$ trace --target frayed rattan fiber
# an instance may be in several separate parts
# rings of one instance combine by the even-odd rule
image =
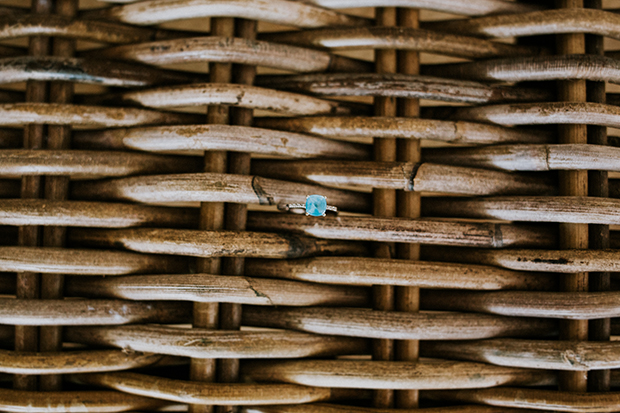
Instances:
[[[0,412],[93,412],[160,411],[272,413],[379,413],[620,412],[620,232],[620,88],[620,1],[584,0],[116,0],[1,0],[0,23]],[[341,213],[318,217],[279,211],[279,204],[303,203],[308,194],[324,195]]]

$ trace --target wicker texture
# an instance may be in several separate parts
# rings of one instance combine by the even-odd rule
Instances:
[[[39,412],[188,411],[194,413],[373,413],[620,412],[620,297],[614,273],[620,272],[620,179],[620,138],[606,135],[620,126],[620,95],[611,92],[620,81],[620,54],[612,46],[620,37],[619,11],[600,0],[517,1],[487,0],[94,0],[80,11],[77,0],[32,0],[30,7],[19,1],[0,7],[0,411]],[[316,217],[278,211],[278,204],[301,203],[311,194],[321,194],[341,212],[338,216]]]

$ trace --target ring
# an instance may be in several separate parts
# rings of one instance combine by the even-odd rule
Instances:
[[[327,205],[327,201],[326,197],[319,195],[307,195],[305,204],[295,204],[297,203],[278,205],[278,208],[282,210],[288,211],[292,209],[301,209],[305,210],[305,216],[326,216],[326,212],[329,211],[337,213],[337,207],[335,206]]]

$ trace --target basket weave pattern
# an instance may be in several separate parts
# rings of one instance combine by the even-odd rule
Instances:
[[[487,413],[514,411],[620,412],[620,341],[620,297],[613,273],[620,272],[620,238],[614,231],[620,223],[620,139],[612,136],[620,124],[620,101],[613,84],[620,83],[620,55],[604,45],[620,39],[620,13],[600,0],[517,1],[499,0],[97,0],[80,9],[77,0],[33,0],[28,8],[18,1],[0,8],[0,411],[57,412],[186,411],[195,412],[296,413],[390,412]],[[324,195],[340,214],[317,217],[282,211],[283,204],[303,204],[309,194]]]

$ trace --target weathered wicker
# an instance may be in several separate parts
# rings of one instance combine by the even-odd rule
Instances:
[[[620,72],[620,52],[612,51],[620,38],[620,2],[593,0],[530,1],[488,0],[118,0],[85,2],[81,10],[76,0],[13,0],[0,8],[0,412],[87,412],[160,411],[275,413],[484,413],[528,411],[620,412],[620,314],[620,293],[613,273],[620,271],[620,186],[620,140],[610,128],[620,128],[619,94]],[[341,211],[339,216],[314,217],[279,211],[277,204],[302,203],[309,194],[322,194]]]

